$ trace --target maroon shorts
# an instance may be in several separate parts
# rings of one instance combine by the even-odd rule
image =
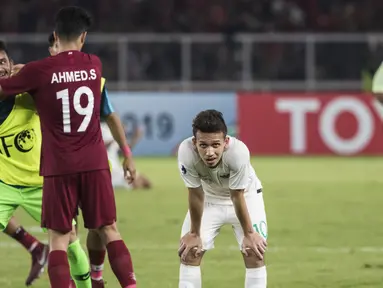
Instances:
[[[114,194],[111,179],[110,170],[98,170],[66,175],[50,176],[44,176],[43,193],[42,216],[42,227],[65,233],[72,231],[72,221],[78,213],[78,208],[81,208],[84,221],[84,226],[89,229],[95,229],[107,225],[113,224],[116,220],[116,210]]]

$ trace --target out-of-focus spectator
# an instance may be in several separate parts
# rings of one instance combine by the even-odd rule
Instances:
[[[381,15],[383,7],[383,1],[377,0],[362,1],[352,0],[240,0],[114,0],[107,1],[99,0],[58,0],[44,1],[22,0],[1,0],[0,7],[2,14],[0,21],[0,31],[25,33],[34,32],[50,32],[52,28],[51,24],[56,11],[64,5],[79,5],[88,9],[95,17],[95,30],[102,32],[168,32],[201,32],[205,33],[218,32],[225,32],[229,26],[236,26],[239,31],[247,32],[290,31],[360,32],[381,30],[383,22]]]
[[[269,32],[351,32],[382,31],[383,23],[383,0],[360,1],[356,0],[193,0],[57,0],[44,1],[24,0],[0,0],[0,33],[49,33],[53,29],[52,25],[55,12],[64,5],[80,5],[90,10],[96,20],[92,32],[120,33],[224,33],[226,41],[219,43],[192,43],[192,67],[191,76],[193,80],[217,80],[224,81],[241,79],[242,45],[232,40],[236,33]],[[87,44],[87,50],[98,54],[106,64],[104,73],[111,81],[119,79],[118,64],[128,67],[128,80],[133,81],[137,80],[150,81],[172,81],[181,79],[181,45],[177,43],[129,43],[127,54],[129,63],[118,63],[118,48],[116,43]],[[301,43],[264,43],[252,45],[252,53],[251,66],[253,78],[259,80],[269,79],[276,80],[303,80],[305,75],[305,60],[302,56],[305,52],[305,45]],[[374,59],[380,58],[374,56],[377,52],[368,45],[359,43],[345,45],[340,43],[316,44],[316,57],[317,77],[324,79],[354,80],[359,78],[364,64],[376,66]],[[25,47],[15,45],[14,49],[16,61],[26,62],[43,56],[41,46],[28,45],[28,51],[23,53]]]

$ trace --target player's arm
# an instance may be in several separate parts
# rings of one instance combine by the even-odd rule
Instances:
[[[244,196],[244,189],[231,189],[230,191],[231,195],[231,199],[233,203],[234,209],[235,207],[235,212],[243,230],[245,236],[249,234],[254,232],[249,214]]]
[[[200,229],[204,206],[204,192],[201,185],[201,180],[199,176],[194,167],[193,158],[193,153],[188,146],[184,141],[179,147],[178,152],[178,161],[180,172],[181,177],[185,185],[188,189],[188,202],[189,210],[191,221],[191,228],[190,233],[200,236]]]
[[[132,155],[130,148],[128,144],[125,136],[125,132],[121,121],[119,115],[115,112],[108,95],[106,87],[104,86],[102,93],[102,100],[101,115],[105,120],[110,130],[114,140],[117,142],[120,148],[123,152],[125,158],[131,159]]]
[[[251,220],[247,207],[244,195],[246,186],[248,185],[249,171],[250,155],[249,151],[245,145],[242,142],[239,147],[233,151],[230,151],[231,155],[228,155],[228,159],[230,170],[229,186],[231,199],[237,216],[243,230],[245,236],[246,236],[254,232]]]
[[[105,85],[102,92],[101,111],[101,116],[104,117],[114,139],[118,144],[123,153],[124,159],[122,164],[124,175],[128,183],[132,183],[136,178],[136,170],[134,161],[132,153],[130,148],[126,141],[125,132],[119,117],[114,111],[109,99]]]
[[[37,66],[35,61],[31,63],[26,65],[14,76],[8,78],[0,79],[0,101],[8,97],[16,95],[25,92],[29,92],[34,90],[38,87],[39,83],[38,76],[39,72],[36,68]]]
[[[105,117],[106,122],[110,130],[114,140],[118,143],[121,150],[124,150],[124,147],[128,146],[128,144],[125,136],[125,132],[119,116],[118,117],[117,113],[114,112]],[[128,155],[123,155],[126,156],[130,156]]]
[[[376,72],[373,78],[372,89],[372,91],[375,96],[380,103],[383,104],[383,63],[382,63]]]
[[[189,210],[191,221],[191,226],[190,233],[200,236],[200,230],[202,217],[203,213],[204,203],[204,193],[202,187],[200,186],[201,187],[193,188],[188,188],[189,197],[188,195]]]

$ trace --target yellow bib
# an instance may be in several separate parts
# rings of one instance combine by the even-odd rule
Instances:
[[[34,103],[32,98],[29,94],[25,93],[16,96],[14,106],[12,111],[4,122],[0,126],[0,180],[5,183],[10,185],[25,186],[42,186],[43,182],[43,178],[39,174],[42,137],[41,136],[40,120],[36,112]],[[105,84],[105,79],[101,78],[101,93]]]
[[[13,109],[5,121],[0,126],[0,180],[9,185],[30,186],[42,186],[43,180],[39,175],[39,169],[41,145],[41,135],[39,118],[36,112],[32,97],[28,94],[24,93],[16,96]]]

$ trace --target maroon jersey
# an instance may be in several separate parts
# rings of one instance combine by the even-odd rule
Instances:
[[[41,175],[46,176],[69,174],[87,171],[109,169],[106,150],[103,142],[100,125],[101,88],[101,73],[102,67],[101,62],[97,56],[77,51],[67,51],[54,56],[30,63],[24,66],[16,76],[0,81],[0,85],[5,95],[14,95],[24,92],[30,93],[34,99],[41,123],[42,139],[42,146],[40,170]]]

